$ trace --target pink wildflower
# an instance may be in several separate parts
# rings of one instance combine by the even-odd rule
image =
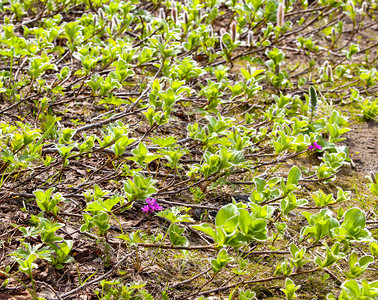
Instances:
[[[146,201],[147,205],[144,206],[140,209],[144,212],[147,213],[151,213],[155,211],[161,211],[163,209],[156,201],[156,199],[152,198],[147,198]]]
[[[150,209],[149,205],[146,205],[142,207],[141,210],[146,213],[149,213]]]
[[[311,151],[317,150],[321,150],[323,148],[318,144],[316,143],[318,142],[315,142],[307,148]]]

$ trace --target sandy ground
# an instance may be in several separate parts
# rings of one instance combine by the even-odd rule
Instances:
[[[344,143],[349,147],[350,155],[356,167],[356,170],[367,175],[372,171],[376,173],[378,170],[378,121],[371,120],[361,123],[357,123],[350,125],[352,130],[345,135],[346,139]]]

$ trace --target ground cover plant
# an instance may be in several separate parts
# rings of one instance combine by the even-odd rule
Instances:
[[[5,0],[0,5],[0,220],[0,299],[353,299],[378,299],[377,261],[378,247],[376,227],[378,190],[377,128],[378,102],[377,94],[378,4],[375,0],[207,0],[165,1],[49,0]]]

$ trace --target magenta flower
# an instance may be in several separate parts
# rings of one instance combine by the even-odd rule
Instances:
[[[152,198],[147,198],[146,201],[147,205],[145,205],[140,209],[144,212],[147,213],[151,213],[155,211],[160,211],[164,209],[156,202],[156,199]]]
[[[150,209],[149,205],[146,205],[142,207],[141,210],[146,213],[149,213]]]
[[[315,142],[307,148],[311,151],[317,150],[321,150],[322,148],[320,145]]]

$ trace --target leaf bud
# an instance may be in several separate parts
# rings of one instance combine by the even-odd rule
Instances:
[[[362,14],[365,14],[363,15],[367,14],[368,9],[368,5],[366,1],[365,0],[362,4]]]
[[[225,29],[222,27],[220,30],[220,35],[222,36],[227,33]]]
[[[149,23],[147,23],[146,27],[147,33],[152,33],[153,29],[152,31],[152,25]]]
[[[210,133],[209,132],[209,128],[206,126],[204,129],[205,134],[207,137]]]
[[[159,18],[163,20],[167,19],[166,18],[165,12],[163,8],[160,8],[159,11]]]
[[[349,1],[346,3],[350,6],[351,12],[355,12],[355,7],[353,1]]]
[[[213,37],[213,28],[210,24],[208,27],[208,35],[210,38]]]
[[[253,33],[252,31],[248,31],[247,38],[247,43],[248,47],[250,47],[254,44],[253,39]]]
[[[328,64],[328,60],[325,60],[322,65],[324,67],[320,68],[319,69],[319,74],[322,74],[326,72],[326,69],[329,63]]]
[[[99,16],[95,15],[93,17],[93,23],[94,29],[96,27],[98,19],[98,17]]]
[[[172,7],[171,12],[171,18],[176,25],[177,23],[177,18],[178,20],[177,13],[177,9],[176,7]]]
[[[119,25],[119,21],[117,17],[115,16],[113,16],[112,21],[113,22],[115,27],[118,27]]]
[[[251,84],[252,82],[250,78],[246,83],[247,86],[249,87]]]
[[[184,23],[187,24],[189,23],[189,16],[186,10],[185,10],[183,14]]]
[[[231,24],[231,37],[233,41],[236,41],[237,32],[236,23],[234,20]]]
[[[105,19],[105,15],[103,10],[101,9],[103,8],[99,8],[98,11],[98,15],[103,21]]]
[[[225,46],[223,43],[223,41],[221,38],[220,43],[220,47],[221,51],[223,51]]]
[[[326,74],[329,80],[333,81],[333,76],[332,69],[331,65],[328,64],[326,68]]]
[[[371,178],[373,183],[376,184],[377,184],[376,178],[374,172],[372,171],[370,172],[370,176]]]
[[[209,53],[213,55],[215,55],[215,51],[213,47],[209,47],[211,48],[208,48]]]
[[[250,64],[247,65],[247,70],[249,74],[252,74],[252,68]]]
[[[332,26],[331,32],[332,36],[336,36],[337,34],[336,29],[333,27]]]
[[[198,21],[201,22],[204,12],[203,13],[203,8],[201,8],[198,12]]]
[[[283,3],[280,3],[277,10],[277,27],[282,27],[284,23],[284,7]]]

